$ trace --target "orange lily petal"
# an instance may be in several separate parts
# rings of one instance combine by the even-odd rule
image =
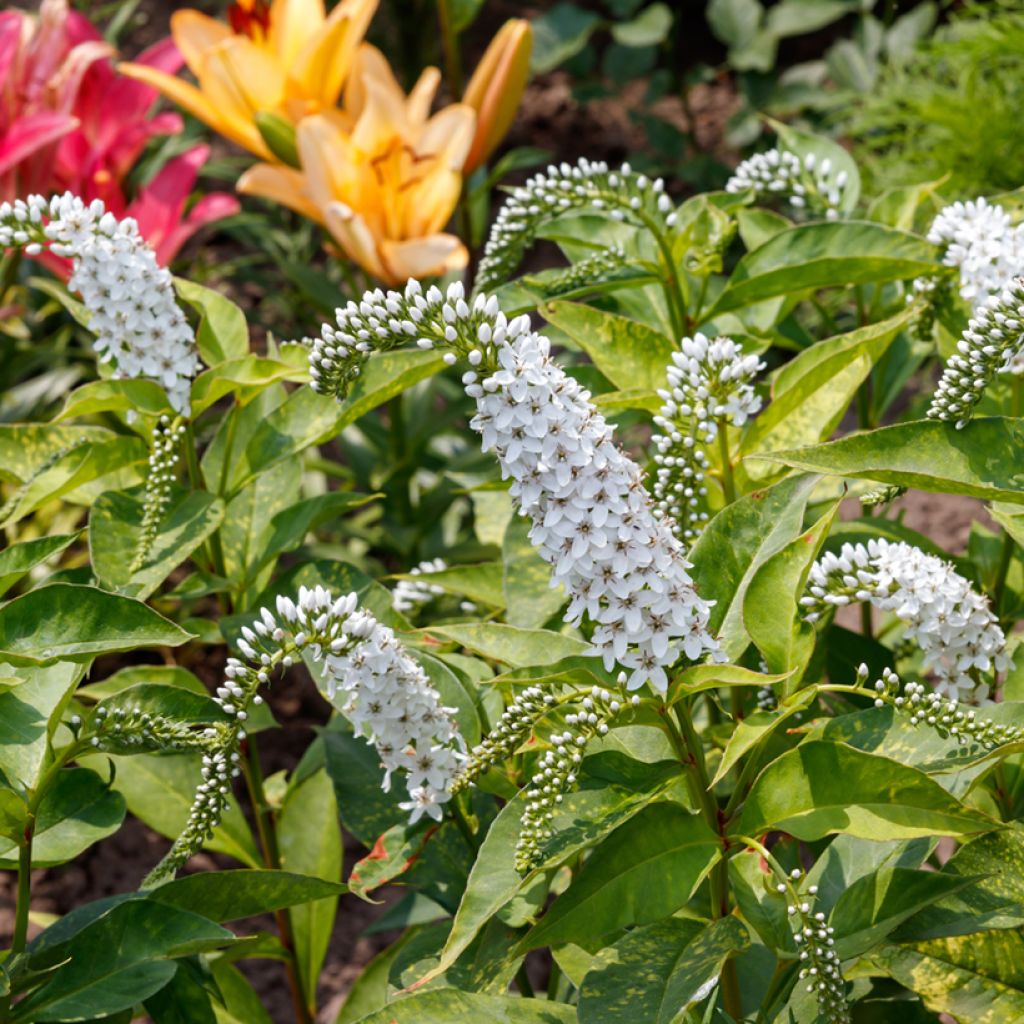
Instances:
[[[203,53],[232,36],[232,31],[228,26],[196,10],[185,9],[172,13],[170,20],[172,38],[187,66],[194,74],[198,73]]]
[[[529,76],[529,65],[532,46],[532,30],[529,23],[522,19],[512,19],[504,24],[488,48],[472,77],[464,95],[464,101],[478,111],[478,126],[473,145],[466,160],[465,170],[468,174],[487,159],[507,133],[514,119]]]
[[[396,242],[386,240],[381,243],[381,258],[387,270],[388,276],[386,283],[393,285],[401,285],[410,278],[420,278],[440,275],[450,271],[463,269],[468,264],[468,252],[459,238],[449,234],[435,234],[425,238]]]
[[[343,204],[333,203],[325,211],[325,222],[332,235],[339,243],[350,258],[378,280],[388,284],[399,284],[399,280],[390,275],[379,257],[376,242],[373,235],[361,217]]]
[[[242,194],[258,196],[283,205],[314,221],[323,223],[322,211],[308,196],[305,179],[302,173],[292,168],[274,164],[261,163],[253,166],[244,172],[237,184],[236,189]]]
[[[120,63],[117,69],[121,74],[150,86],[157,90],[167,98],[221,134],[227,134],[218,111],[204,94],[194,86],[178,77],[145,65],[129,63]]]
[[[285,67],[290,67],[299,53],[313,35],[323,26],[326,16],[323,0],[274,0],[270,13],[270,27],[269,38],[271,46]]]
[[[419,125],[426,122],[429,116],[431,107],[441,80],[441,74],[438,68],[430,66],[424,69],[409,95],[407,102],[407,116],[412,125]]]
[[[474,141],[474,134],[477,124],[477,116],[472,108],[464,104],[453,104],[444,108],[427,123],[417,146],[418,153],[434,155],[449,168],[455,170],[461,169]]]
[[[318,101],[322,107],[331,107],[335,105],[351,69],[358,49],[378,5],[378,0],[342,0],[318,30],[305,44],[291,66],[291,78],[302,90],[308,98]]]
[[[434,170],[421,179],[406,195],[406,221],[402,235],[408,239],[431,235],[441,230],[449,222],[457,204],[461,192],[462,178],[460,174],[438,163]]]
[[[351,175],[349,147],[346,137],[334,119],[327,115],[317,115],[302,119],[297,129],[296,139],[306,183],[306,193],[314,204],[322,210],[345,195],[344,184]]]

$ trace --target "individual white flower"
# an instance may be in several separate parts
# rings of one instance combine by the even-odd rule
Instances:
[[[691,338],[683,338],[667,370],[667,388],[657,393],[664,403],[653,421],[660,431],[651,438],[656,450],[652,459],[657,467],[652,487],[655,515],[666,520],[686,544],[692,544],[707,518],[705,475],[709,462],[703,446],[712,442],[718,433],[720,420],[740,427],[761,408],[761,399],[754,390],[752,382],[766,364],[754,355],[743,355],[742,347],[730,338],[722,336],[711,340],[700,332]]]
[[[89,329],[96,335],[94,346],[103,362],[112,362],[116,378],[148,378],[165,388],[172,408],[187,415],[192,377],[201,369],[194,334],[175,299],[171,273],[157,263],[155,254],[139,233],[134,219],[118,220],[97,199],[88,204],[69,193],[48,200],[38,195],[0,205],[0,248],[19,247],[34,255],[46,248],[72,262],[73,271],[67,287],[79,293],[90,314]]]
[[[848,178],[846,170],[833,173],[834,168],[829,157],[819,160],[813,152],[801,158],[793,152],[778,148],[755,154],[738,165],[725,185],[726,192],[735,193],[751,190],[760,198],[784,197],[795,210],[832,220],[838,219]]]
[[[929,241],[944,248],[943,263],[958,270],[960,295],[977,311],[992,297],[998,295],[1012,278],[1024,271],[1024,225],[1014,227],[1007,212],[1002,208],[991,204],[983,197],[976,200],[953,203],[942,210],[934,220],[927,236]]]
[[[924,669],[934,674],[936,691],[951,698],[965,697],[979,704],[989,698],[990,684],[978,680],[979,673],[1001,673],[1011,666],[1005,650],[1005,637],[985,597],[975,592],[967,581],[946,562],[906,543],[874,539],[865,544],[844,544],[838,554],[829,551],[811,568],[806,595],[800,599],[808,622],[814,622],[838,607],[865,600],[880,609],[891,612],[907,625],[907,634],[922,650]]]
[[[430,602],[435,597],[444,593],[444,588],[426,581],[402,579],[398,580],[392,593],[392,606],[396,611],[407,612]],[[410,570],[409,575],[414,576],[442,571],[447,568],[446,562],[439,557],[432,560],[425,560]]]
[[[452,716],[455,709],[445,707],[421,666],[405,650],[391,630],[360,606],[355,592],[335,599],[326,588],[300,588],[297,600],[279,595],[275,609],[262,608],[242,631],[237,645],[244,659],[230,657],[215,698],[230,719],[230,728],[218,736],[218,747],[203,757],[202,777],[187,825],[157,869],[150,875],[150,883],[173,872],[195,852],[219,821],[231,794],[230,779],[238,773],[238,745],[244,738],[250,707],[262,701],[258,692],[278,667],[291,665],[295,656],[306,651],[319,666],[328,698],[350,719],[357,735],[363,735],[375,747],[385,772],[383,788],[389,790],[392,773],[405,773],[410,801],[401,804],[415,822],[424,814],[441,821],[443,804],[451,798],[451,785],[463,759],[464,743]]]
[[[993,295],[977,308],[957,346],[958,351],[948,360],[928,412],[928,417],[955,422],[958,430],[966,425],[975,406],[997,373],[1024,373],[1024,278],[1015,277],[997,294]]]
[[[521,512],[532,520],[531,542],[552,568],[552,585],[563,584],[571,599],[566,620],[579,625],[585,617],[595,624],[592,646],[610,669],[617,663],[630,670],[629,686],[636,689],[648,682],[662,692],[667,686],[667,671],[682,655],[694,661],[719,650],[707,627],[710,607],[695,592],[681,543],[656,516],[638,466],[615,444],[611,428],[591,402],[589,392],[551,360],[549,339],[533,332],[525,315],[508,321],[493,297],[479,295],[467,303],[461,284],[452,284],[445,293],[410,282],[405,293],[373,291],[338,312],[337,328],[326,329],[309,356],[314,388],[342,395],[371,350],[391,348],[412,336],[421,349],[450,348],[444,360],[454,363],[460,353],[472,367],[462,378],[467,392],[478,404],[471,425],[481,436],[484,449],[494,451]]]

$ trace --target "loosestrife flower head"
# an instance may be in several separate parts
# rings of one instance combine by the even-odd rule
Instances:
[[[667,388],[658,392],[663,404],[654,421],[660,432],[652,438],[656,451],[652,459],[657,467],[652,489],[655,501],[655,515],[675,524],[685,542],[692,543],[708,516],[704,501],[707,491],[703,482],[709,462],[702,446],[714,440],[722,423],[741,426],[761,408],[761,399],[754,390],[752,382],[766,364],[755,355],[743,355],[742,347],[728,337],[709,338],[699,333],[691,338],[683,338],[667,372]]]
[[[851,1019],[839,957],[835,949],[834,927],[828,924],[824,912],[814,910],[814,899],[819,891],[817,885],[811,885],[802,893],[796,887],[803,873],[795,868],[785,882],[779,882],[776,888],[779,893],[788,897],[787,912],[797,947],[800,966],[798,979],[806,984],[806,991],[815,994],[822,1019],[829,1024],[850,1024]]]
[[[566,163],[550,166],[513,191],[495,219],[478,269],[477,286],[480,291],[497,286],[511,274],[535,239],[537,230],[548,220],[572,210],[604,210],[614,219],[633,224],[658,224],[668,228],[675,224],[676,217],[674,204],[665,192],[662,179],[652,179],[634,172],[628,163],[613,172],[606,163],[584,159],[573,165]]]
[[[964,696],[979,704],[989,698],[990,686],[977,678],[979,672],[1004,672],[1010,665],[1004,635],[984,596],[975,593],[969,582],[944,561],[905,543],[874,539],[866,544],[844,544],[838,554],[829,551],[811,568],[807,593],[801,600],[807,621],[815,622],[834,609],[861,600],[892,613],[907,625],[907,634],[923,652],[925,670],[935,674],[937,693],[953,698]]]
[[[425,672],[396,639],[393,631],[360,606],[355,592],[337,598],[320,586],[300,589],[296,600],[279,595],[274,610],[262,608],[236,644],[244,657],[228,659],[223,684],[216,690],[216,699],[232,724],[222,737],[218,748],[203,757],[203,781],[198,788],[187,826],[153,876],[162,878],[185,862],[216,826],[230,797],[230,777],[237,773],[238,745],[245,737],[245,726],[251,706],[263,702],[258,692],[278,667],[290,667],[297,656],[306,653],[319,665],[327,696],[350,719],[356,731],[374,745],[385,770],[383,789],[388,790],[395,771],[404,773],[408,799],[399,805],[409,812],[412,824],[425,815],[441,821],[443,804],[451,797],[451,784],[464,757],[464,743],[452,716],[454,709],[443,706],[438,692],[431,686]]]
[[[801,158],[791,151],[774,148],[765,152],[756,154],[738,164],[725,187],[726,191],[736,193],[751,190],[760,198],[784,197],[794,209],[831,220],[838,220],[848,177],[846,171],[834,172],[830,158],[819,159],[812,153]]]
[[[444,593],[444,589],[425,580],[404,579],[397,582],[392,593],[392,606],[396,611],[403,612],[411,611],[430,602],[436,597]],[[409,576],[419,576],[425,573],[440,572],[447,568],[446,562],[440,558],[423,561],[409,571]]]
[[[942,210],[934,220],[927,236],[929,241],[944,248],[943,264],[958,270],[960,295],[977,310],[991,297],[1000,293],[1014,275],[1019,274],[1024,264],[1024,225],[1014,227],[1007,212],[1000,207],[992,205],[984,198],[970,201],[953,203]]]
[[[978,307],[958,343],[958,352],[948,360],[928,412],[929,417],[954,422],[958,429],[963,428],[969,420],[974,407],[981,399],[986,388],[997,373],[1024,373],[1024,278],[1014,276],[998,294],[993,295]]]
[[[165,387],[171,406],[180,413],[188,413],[191,381],[200,367],[194,334],[176,301],[170,271],[161,268],[131,219],[119,221],[97,200],[87,204],[69,193],[49,200],[37,195],[0,205],[0,248],[18,247],[35,256],[46,250],[72,261],[73,271],[68,288],[80,293],[90,315],[89,328],[96,336],[94,346],[103,361],[113,363],[115,378],[150,378]]]
[[[412,280],[404,293],[374,291],[339,312],[337,328],[326,328],[310,354],[311,378],[315,389],[342,395],[372,350],[389,348],[414,337],[420,348],[449,347],[444,359],[453,365],[461,353],[472,367],[462,379],[478,410],[470,424],[482,437],[484,450],[493,450],[521,512],[532,520],[531,541],[552,569],[552,585],[563,584],[571,599],[566,620],[577,625],[586,617],[594,624],[593,652],[602,656],[609,670],[617,663],[630,671],[630,689],[649,683],[663,693],[667,687],[666,670],[682,655],[694,661],[719,651],[707,628],[709,605],[695,592],[680,542],[656,516],[638,466],[615,444],[611,430],[580,384],[551,360],[549,339],[533,332],[525,315],[508,321],[493,298],[478,294],[470,307],[458,282],[445,293],[433,286],[425,292]]]

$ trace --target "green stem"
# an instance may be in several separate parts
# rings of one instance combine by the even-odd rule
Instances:
[[[233,405],[227,417],[227,434],[225,442],[221,468],[218,484],[218,495],[223,498],[226,494],[234,443],[237,430],[237,424],[239,416],[238,405]]]
[[[281,863],[272,811],[266,798],[262,770],[255,738],[251,735],[242,744],[244,751],[243,774],[252,805],[264,866],[273,870],[281,870]],[[294,950],[294,938],[290,913],[287,909],[276,911],[275,916],[281,943],[288,954],[285,964],[287,978],[296,1020],[300,1024],[314,1024],[316,1014],[315,995],[306,996],[298,971]]]
[[[693,329],[700,323],[710,279],[710,275],[706,275],[703,280],[697,300],[693,316],[688,318],[687,323],[689,329]]]
[[[450,0],[438,0],[437,7],[448,82],[452,96],[456,98],[461,97],[463,90],[463,77],[458,37],[458,33],[454,29]]]
[[[462,794],[457,794],[454,799],[450,801],[449,806],[452,813],[452,817],[471,850],[478,852],[481,845],[481,841],[473,829],[472,825],[462,803]]]
[[[718,443],[720,458],[722,465],[722,482],[726,504],[732,504],[736,499],[736,490],[727,434],[727,419],[723,416],[718,418]]]
[[[1001,619],[1001,611],[1005,596],[1007,579],[1015,547],[1015,541],[1008,531],[1004,530],[1000,555],[1000,559],[997,569],[993,589],[993,606],[997,616]]]
[[[16,911],[11,953],[15,956],[26,948],[31,892],[31,876],[32,850],[35,825],[35,815],[30,813],[23,834],[23,840],[19,848],[18,881]]]
[[[660,251],[668,277],[662,281],[674,333],[677,340],[682,338],[686,330],[687,319],[686,314],[687,304],[685,291],[675,263],[671,245],[656,220],[641,210],[635,212],[637,217],[652,234]]]
[[[529,979],[527,969],[524,961],[520,966],[515,975],[515,982],[521,994],[525,998],[534,998],[535,994],[532,984]]]

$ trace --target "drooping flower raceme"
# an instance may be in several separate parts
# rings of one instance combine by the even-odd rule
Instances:
[[[709,338],[699,333],[691,338],[683,338],[667,372],[667,388],[657,393],[664,403],[654,421],[660,431],[651,438],[656,449],[653,460],[657,468],[652,488],[655,501],[655,515],[669,523],[684,543],[691,544],[708,518],[704,478],[709,462],[702,446],[712,442],[723,424],[741,426],[761,408],[761,400],[751,383],[766,364],[755,355],[744,355],[741,346],[728,337]]]
[[[907,636],[918,644],[923,654],[924,668],[936,677],[936,691],[952,698],[965,697],[979,704],[988,698],[991,686],[979,679],[979,673],[1003,672],[1011,665],[1005,650],[1005,637],[985,598],[974,591],[968,581],[943,560],[905,543],[874,539],[866,544],[844,544],[838,554],[827,552],[811,569],[807,593],[801,600],[807,621],[815,622],[836,608],[858,601],[868,601],[877,608],[891,612],[907,624]]]
[[[470,425],[482,435],[484,450],[494,450],[522,514],[532,519],[531,541],[552,568],[552,585],[563,583],[571,599],[566,618],[577,625],[586,617],[594,624],[593,649],[610,669],[617,663],[630,671],[629,686],[636,689],[648,682],[661,693],[667,688],[666,669],[683,655],[693,661],[718,652],[717,644],[707,629],[709,606],[694,590],[681,543],[656,516],[638,466],[615,445],[611,429],[580,384],[551,360],[549,339],[533,332],[525,315],[508,322],[495,299],[477,295],[471,309],[458,282],[444,294],[434,286],[424,294],[417,282],[410,282],[405,293],[373,291],[339,311],[337,328],[327,327],[309,357],[314,388],[342,395],[371,350],[391,348],[412,337],[422,349],[450,347],[444,358],[453,365],[460,353],[472,366],[462,379],[478,410]]]
[[[216,698],[229,717],[230,727],[223,735],[219,747],[203,756],[203,776],[185,829],[147,883],[172,873],[196,851],[220,819],[230,795],[230,779],[237,773],[239,744],[245,737],[245,726],[251,706],[263,701],[258,691],[278,667],[289,667],[303,651],[318,665],[328,698],[350,719],[356,731],[373,744],[385,770],[384,788],[388,790],[393,772],[403,771],[409,799],[401,804],[414,824],[424,814],[440,821],[443,805],[450,797],[451,783],[464,757],[464,745],[455,722],[419,664],[407,653],[392,631],[359,605],[356,593],[335,598],[324,587],[300,588],[297,600],[278,596],[275,611],[263,607],[237,643],[244,659],[229,658]]]
[[[90,314],[89,328],[96,336],[94,346],[102,361],[113,363],[115,378],[152,378],[164,387],[171,405],[177,412],[188,413],[191,381],[201,367],[194,334],[176,301],[170,271],[158,265],[154,253],[139,234],[133,219],[118,220],[97,200],[87,204],[69,193],[49,200],[38,195],[0,205],[0,248],[18,247],[35,256],[47,249],[74,262],[69,288],[79,293]]]
[[[392,593],[392,606],[396,611],[403,612],[411,611],[420,606],[428,603],[436,597],[444,593],[444,589],[425,580],[404,579],[397,582]],[[446,562],[440,558],[423,561],[409,571],[410,576],[420,576],[426,573],[440,572],[447,568]]]
[[[775,148],[754,155],[739,164],[726,184],[726,191],[736,193],[751,190],[760,198],[776,197],[786,199],[795,210],[832,220],[838,219],[848,178],[847,171],[834,172],[830,158],[819,159],[812,153],[801,158],[791,151]]]
[[[1001,292],[990,297],[977,309],[957,345],[958,352],[948,360],[928,412],[928,417],[955,422],[957,429],[963,428],[995,375],[1001,373],[1024,373],[1024,278],[1014,277],[1008,282]]]
[[[927,236],[929,241],[944,248],[943,264],[958,270],[960,295],[977,310],[992,297],[1000,294],[1012,278],[1024,269],[1024,225],[1013,226],[1007,211],[982,199],[954,203],[944,208],[934,220]]]
[[[566,163],[551,166],[515,189],[495,218],[478,270],[477,289],[481,291],[496,287],[508,278],[535,239],[537,230],[548,220],[572,210],[604,210],[614,219],[633,224],[660,225],[668,229],[675,223],[675,206],[664,190],[664,181],[635,173],[628,163],[615,172],[604,163],[583,159],[573,165]]]

